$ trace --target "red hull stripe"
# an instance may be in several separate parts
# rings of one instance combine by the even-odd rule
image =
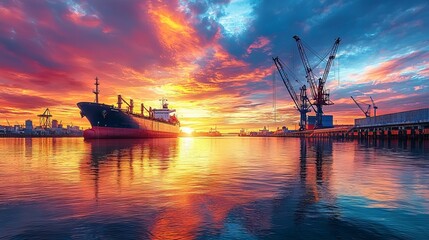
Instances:
[[[113,138],[119,139],[120,138],[124,139],[131,138],[173,138],[178,137],[179,133],[171,132],[163,132],[146,130],[142,129],[122,128],[100,127],[93,127],[93,128],[85,130],[83,134],[84,138],[87,139]]]

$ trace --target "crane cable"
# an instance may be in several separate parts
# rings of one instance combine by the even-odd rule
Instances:
[[[317,64],[312,67],[312,69],[314,69],[318,67],[322,62],[326,61],[327,58],[332,49],[333,48],[328,48],[328,49],[322,58],[314,49],[313,49],[303,40],[301,39],[302,42],[306,49],[307,49],[320,60]]]
[[[296,76],[290,68],[279,58],[278,57],[279,62],[287,69],[290,75],[292,75],[293,78],[295,78],[295,81],[300,84],[302,84],[302,82],[300,82]],[[308,97],[306,97],[306,101],[308,102],[310,108],[311,107],[316,113],[316,110]],[[298,98],[298,95],[297,96]]]
[[[284,67],[285,67],[289,74],[293,77],[294,81],[300,84],[301,84],[301,80],[300,82],[297,77],[293,72],[288,66],[289,65],[285,64],[279,57],[279,60]]]

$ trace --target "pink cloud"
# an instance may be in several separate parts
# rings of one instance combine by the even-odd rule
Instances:
[[[97,16],[93,15],[88,16],[86,15],[81,15],[74,12],[71,12],[66,15],[69,20],[78,25],[84,26],[87,27],[98,27],[101,23],[100,19]]]
[[[392,88],[389,88],[385,89],[371,89],[370,91],[363,93],[366,95],[376,94],[387,93],[393,93],[395,92]]]
[[[153,100],[155,105],[160,96],[166,96],[178,109],[200,111],[197,117],[182,116],[182,123],[192,123],[204,129],[216,122],[230,124],[231,128],[241,128],[241,124],[260,128],[259,123],[270,121],[274,118],[271,106],[272,97],[270,77],[274,66],[256,58],[259,52],[269,55],[274,42],[268,37],[257,34],[250,45],[232,54],[223,41],[227,40],[215,21],[208,21],[206,25],[199,24],[204,10],[202,5],[191,14],[178,10],[178,2],[153,1],[103,2],[79,3],[82,11],[72,11],[68,2],[24,2],[12,1],[6,4],[0,4],[0,87],[0,95],[20,103],[14,104],[3,101],[4,107],[0,111],[10,115],[14,112],[24,112],[38,113],[41,107],[50,104],[53,98],[62,104],[54,109],[63,117],[84,126],[87,122],[79,117],[79,112],[75,104],[79,101],[93,101],[93,80],[97,75],[101,82],[101,99],[108,104],[115,103],[116,94],[144,101]],[[408,80],[414,77],[429,77],[429,64],[421,60],[429,57],[426,52],[414,52],[367,68],[352,77],[362,84],[376,83],[377,87],[370,90],[360,89],[360,93],[383,95],[395,94],[396,88],[386,84]],[[327,114],[336,113],[340,119],[359,115],[350,99],[332,99],[336,105],[326,108]],[[282,85],[282,98],[278,97],[279,114],[289,123],[293,124],[299,118],[286,91]],[[405,99],[396,98],[385,109],[398,103],[410,104]],[[413,88],[420,93],[428,89],[421,85]],[[27,108],[31,102],[35,103],[36,108]],[[324,9],[324,13],[329,13],[330,9]],[[206,27],[213,27],[208,33]]]
[[[397,82],[401,82],[409,80],[412,76],[419,75],[426,76],[427,72],[429,68],[429,64],[422,60],[429,57],[429,52],[414,52],[409,54],[380,63],[378,65],[365,68],[365,69],[362,73],[352,76],[359,80],[359,82],[372,82],[376,83]],[[422,70],[418,70],[422,68]]]
[[[425,88],[425,86],[421,85],[417,86],[416,87],[415,85],[414,90],[417,91],[421,90]]]
[[[21,109],[27,110],[28,109],[34,109],[39,108],[48,107],[61,104],[61,101],[56,100],[42,97],[23,94],[1,93],[0,94],[0,105],[3,106],[7,106],[8,108]]]
[[[270,44],[270,40],[266,37],[260,36],[262,37],[257,38],[246,50],[247,54],[249,54],[256,49],[261,49],[265,52],[270,50],[270,47],[267,45]]]

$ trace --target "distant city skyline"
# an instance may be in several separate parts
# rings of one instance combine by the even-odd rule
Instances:
[[[161,98],[168,98],[171,107],[176,109],[182,126],[200,131],[208,131],[216,126],[220,132],[238,131],[242,128],[256,130],[268,126],[273,130],[284,125],[293,130],[299,121],[299,115],[276,70],[271,57],[279,56],[295,74],[297,90],[300,84],[307,84],[293,35],[298,35],[315,52],[323,56],[332,46],[337,37],[341,37],[341,43],[327,82],[334,105],[325,107],[325,114],[334,115],[334,124],[353,124],[353,119],[365,117],[349,96],[370,104],[370,95],[378,105],[377,115],[428,107],[429,87],[429,3],[425,1],[319,1],[264,1],[260,0],[168,1],[30,1],[6,0],[0,3],[0,125],[7,125],[7,121],[23,123],[27,118],[38,124],[37,115],[49,108],[54,119],[61,120],[64,125],[78,125],[85,128],[89,127],[88,121],[80,116],[76,103],[82,101],[94,101],[95,76],[100,80],[100,102],[116,105],[117,95],[134,100],[136,113],[142,101],[146,106],[159,107]],[[273,72],[276,80],[275,89],[277,114],[273,110]],[[314,65],[320,60],[308,50],[309,61]],[[324,63],[314,70],[317,76],[322,73]]]

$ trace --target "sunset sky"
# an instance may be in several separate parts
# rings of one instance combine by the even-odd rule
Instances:
[[[89,128],[86,118],[81,118],[76,103],[82,101],[94,101],[94,80],[97,75],[100,81],[100,102],[115,104],[119,93],[126,99],[132,98],[138,107],[142,101],[146,106],[159,107],[159,98],[168,98],[171,108],[175,108],[183,126],[202,131],[215,127],[221,132],[236,131],[242,128],[256,130],[268,126],[272,129],[284,125],[294,129],[299,120],[299,115],[276,71],[271,57],[279,56],[294,73],[296,89],[305,82],[305,75],[293,36],[298,35],[314,51],[321,55],[331,48],[336,38],[341,37],[341,43],[327,82],[334,105],[325,107],[325,113],[334,115],[334,124],[353,124],[353,119],[364,116],[351,99],[351,95],[364,102],[370,103],[369,95],[377,102],[378,115],[429,107],[429,1],[281,1],[237,0],[189,1],[183,0],[105,1],[2,0],[0,6],[0,125],[22,123],[31,118],[37,126],[39,121],[36,115],[49,108],[53,116],[64,124],[71,124]],[[307,54],[312,65],[316,65],[320,60],[308,49]],[[323,72],[324,62],[315,71],[318,75]],[[276,95],[276,118],[273,105],[274,91]]]

